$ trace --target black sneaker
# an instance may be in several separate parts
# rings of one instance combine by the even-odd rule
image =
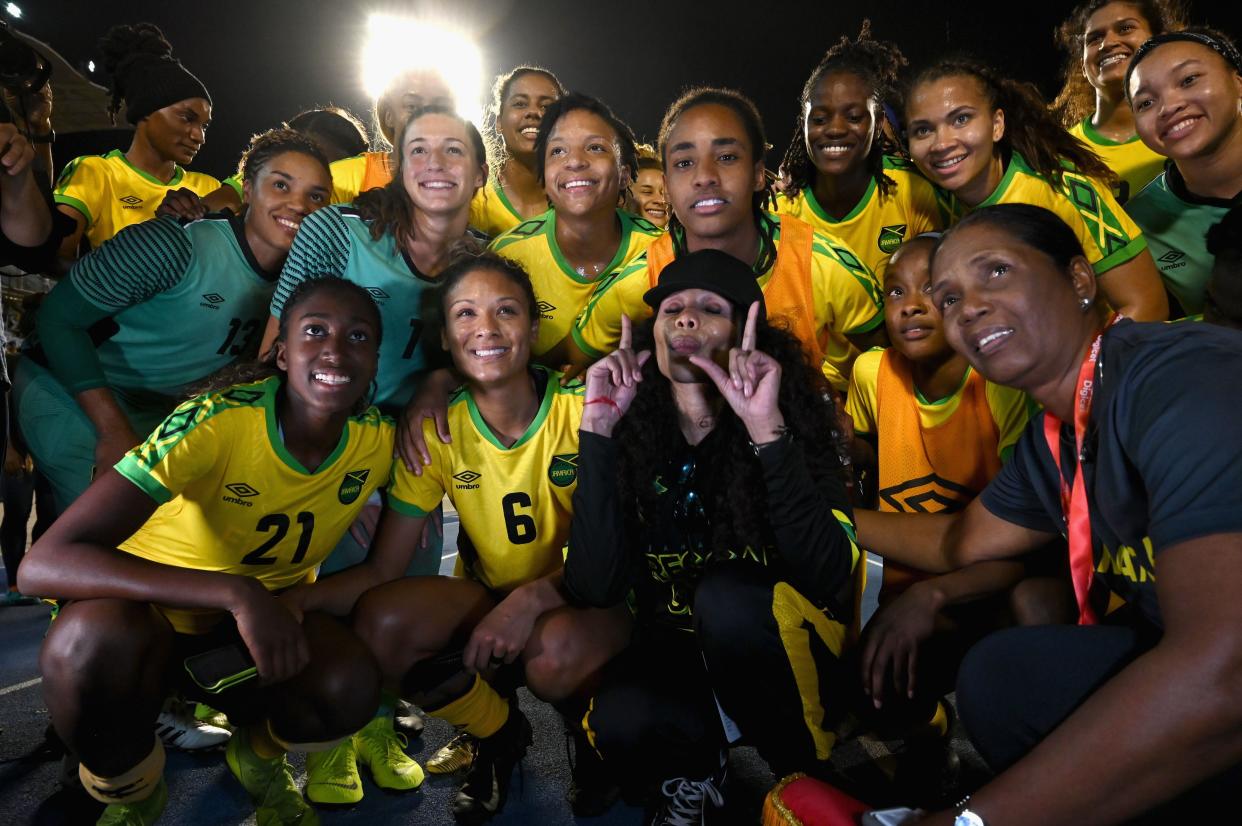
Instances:
[[[571,784],[566,793],[566,798],[575,817],[597,817],[608,811],[620,796],[620,787],[597,752],[589,743],[584,733],[576,727],[566,726],[566,747],[571,769]]]
[[[511,705],[509,718],[499,730],[489,737],[478,740],[475,757],[455,798],[450,804],[450,809],[459,824],[481,824],[499,812],[505,801],[513,769],[520,763],[532,741],[532,731],[528,720],[522,712]]]
[[[722,753],[721,768],[714,774],[698,781],[683,777],[673,778],[662,782],[661,791],[664,799],[662,804],[648,822],[652,826],[700,826],[716,819],[709,811],[719,815],[725,804],[723,789],[727,776],[727,764]]]

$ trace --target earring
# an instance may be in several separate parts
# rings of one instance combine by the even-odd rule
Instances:
[[[1091,298],[1083,297],[1080,302],[1081,309],[1085,312],[1091,307],[1092,303]]]

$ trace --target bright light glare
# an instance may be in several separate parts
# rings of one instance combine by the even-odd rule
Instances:
[[[9,15],[15,18],[20,19],[22,15],[22,9],[14,3],[11,2],[6,5],[5,9]]]
[[[481,119],[480,91],[482,82],[482,61],[480,49],[467,34],[460,30],[406,17],[375,13],[367,19],[367,36],[362,57],[362,81],[367,94],[373,99],[381,95],[390,82],[399,75],[412,69],[428,68],[436,70],[446,81],[454,97],[460,115],[478,124]]]
[[[92,60],[88,62],[87,67],[89,72],[93,73],[96,68],[95,62]]]

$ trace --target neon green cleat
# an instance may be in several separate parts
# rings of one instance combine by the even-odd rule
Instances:
[[[337,806],[351,806],[363,800],[363,791],[357,763],[357,752],[351,737],[329,751],[306,753],[307,780],[305,793],[308,800],[316,805]]]
[[[226,751],[226,761],[231,771],[248,793],[256,805],[256,818],[258,826],[318,826],[318,817],[304,799],[294,783],[290,767],[284,755],[270,759],[261,758],[252,749],[249,741],[251,732],[240,727],[229,741]]]
[[[352,738],[359,760],[367,765],[377,786],[387,790],[404,791],[417,788],[425,777],[421,766],[405,753],[406,738],[395,731],[391,719],[386,717],[376,717]]]
[[[168,795],[167,783],[161,778],[151,795],[141,801],[109,804],[97,822],[97,826],[147,826],[156,822],[166,806]]]

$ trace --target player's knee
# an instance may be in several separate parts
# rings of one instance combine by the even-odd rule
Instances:
[[[365,593],[356,603],[353,615],[352,630],[379,662],[386,664],[398,661],[405,646],[403,632],[409,628],[399,614],[389,609],[389,600],[385,597],[386,589],[382,587]]]
[[[573,694],[581,681],[580,668],[583,653],[577,636],[561,624],[549,623],[540,635],[538,652],[524,661],[526,685],[536,697],[548,702],[555,702],[565,699]]]
[[[46,682],[59,688],[115,696],[126,696],[139,692],[145,679],[166,657],[167,641],[154,627],[150,606],[116,600],[99,600],[92,603],[77,603],[72,611],[66,611],[53,622],[40,653],[40,670]]]

